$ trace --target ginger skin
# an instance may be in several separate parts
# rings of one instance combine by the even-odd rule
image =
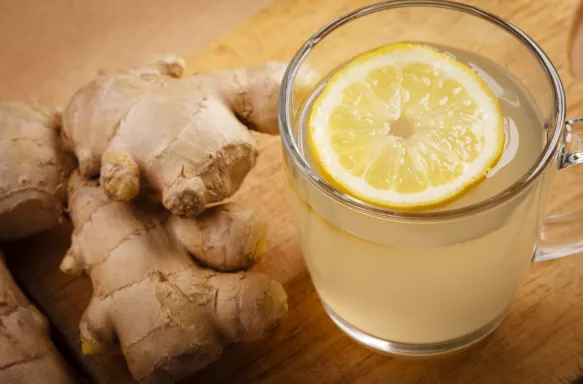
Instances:
[[[279,87],[286,66],[278,62],[248,69],[202,73],[180,80],[184,67],[183,59],[168,55],[140,67],[98,78],[82,88],[74,95],[63,115],[63,134],[65,143],[78,157],[81,174],[88,179],[100,175],[101,184],[110,200],[128,201],[137,196],[143,181],[160,194],[163,205],[175,215],[192,217],[198,215],[209,204],[223,200],[236,192],[246,175],[255,164],[258,153],[256,141],[249,129],[272,134],[277,133],[277,103]]]
[[[51,343],[47,321],[26,298],[16,285],[4,264],[2,253],[0,251],[0,383],[36,384],[40,383],[65,384],[73,382],[60,356]]]
[[[15,101],[0,101],[0,242],[26,237],[51,228],[58,224],[62,215],[62,204],[65,198],[66,179],[74,164],[74,160],[63,152],[58,139],[60,117],[59,113],[36,103],[27,103]],[[51,342],[47,320],[26,298],[16,285],[4,263],[3,256],[0,251],[0,383],[40,383],[63,384],[72,382],[65,364]]]
[[[211,208],[195,219],[183,218],[169,214],[166,210],[137,198],[131,203],[110,200],[96,181],[86,180],[75,171],[69,182],[69,209],[75,228],[70,249],[60,265],[64,272],[76,274],[85,272],[91,277],[94,289],[93,297],[81,320],[80,331],[83,352],[87,354],[104,352],[118,339],[133,378],[140,383],[163,383],[174,382],[199,370],[218,358],[224,346],[233,342],[254,340],[268,336],[278,328],[287,311],[287,298],[281,285],[263,274],[243,272],[261,258],[264,248],[264,225],[245,208],[230,205]],[[219,270],[240,271],[225,274]]]
[[[74,160],[61,149],[58,137],[60,126],[60,113],[36,103],[27,103],[16,101],[0,101],[0,241],[5,241],[23,238],[56,226],[62,218],[62,204],[65,198],[66,180],[74,165]]]

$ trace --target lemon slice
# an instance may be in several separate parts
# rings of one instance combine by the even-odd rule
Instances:
[[[477,73],[449,55],[420,44],[398,43],[373,50],[355,58],[331,77],[313,104],[308,120],[308,134],[314,160],[323,173],[340,188],[361,199],[374,204],[395,209],[413,209],[437,205],[455,198],[484,177],[489,169],[495,165],[502,154],[504,143],[503,121],[497,99]]]

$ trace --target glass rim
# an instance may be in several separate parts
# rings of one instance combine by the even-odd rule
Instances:
[[[312,35],[299,49],[290,62],[282,80],[278,103],[278,119],[283,145],[294,165],[315,187],[328,196],[348,207],[361,212],[383,218],[422,221],[434,221],[454,218],[481,212],[499,205],[515,196],[528,187],[547,167],[558,150],[566,119],[566,100],[564,88],[557,71],[549,58],[539,45],[523,31],[511,23],[491,13],[473,6],[445,0],[394,0],[374,4],[354,10],[328,23]],[[404,7],[433,7],[462,12],[482,19],[494,24],[514,36],[532,53],[544,70],[552,90],[553,110],[553,118],[552,137],[548,140],[541,154],[529,170],[508,188],[489,198],[464,207],[442,211],[422,212],[400,211],[373,205],[343,192],[325,180],[308,164],[294,139],[291,122],[292,112],[290,106],[293,99],[293,82],[303,62],[319,41],[343,25],[364,16],[381,11]]]

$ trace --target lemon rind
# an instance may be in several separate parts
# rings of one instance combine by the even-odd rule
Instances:
[[[420,44],[406,43],[397,43],[370,51],[356,58],[331,77],[321,94],[317,97],[308,119],[310,145],[320,171],[340,189],[370,203],[394,209],[415,209],[439,205],[452,201],[485,178],[486,174],[498,161],[502,155],[504,143],[504,132],[502,116],[496,96],[491,92],[486,83],[474,70],[449,55]],[[337,155],[331,146],[330,133],[327,128],[329,113],[342,102],[342,90],[349,85],[365,77],[371,70],[387,65],[399,65],[411,63],[435,63],[445,75],[451,72],[453,78],[463,86],[482,109],[484,126],[483,130],[485,141],[496,143],[484,146],[487,150],[482,151],[463,173],[469,177],[459,177],[449,183],[439,186],[432,186],[421,192],[404,194],[391,190],[378,189],[371,186],[363,179],[352,175],[340,165]]]

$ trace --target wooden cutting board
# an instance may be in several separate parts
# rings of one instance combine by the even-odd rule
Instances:
[[[184,382],[189,383],[437,383],[537,383],[546,384],[574,382],[583,372],[583,255],[532,265],[506,320],[494,334],[478,346],[456,356],[430,361],[402,360],[374,353],[356,344],[335,327],[323,310],[305,269],[285,192],[281,150],[278,138],[261,137],[263,153],[258,165],[249,177],[237,198],[260,211],[269,223],[269,249],[265,259],[256,269],[268,272],[284,283],[289,296],[289,316],[281,330],[272,338],[259,342],[229,347],[220,360]],[[70,226],[64,225],[57,229],[6,247],[10,268],[29,294],[49,317],[69,347],[69,354],[91,378],[100,383],[130,383],[131,379],[119,351],[100,357],[83,358],[80,354],[77,333],[78,322],[92,292],[90,281],[84,278],[72,278],[59,272],[58,265],[69,243]],[[271,60],[288,61],[303,41],[318,28],[335,17],[370,2],[359,0],[280,0],[189,59],[189,72],[211,69],[244,66]],[[570,117],[583,115],[583,88],[567,70],[569,28],[578,5],[577,0],[517,0],[477,1],[470,2],[495,13],[519,26],[541,44],[558,68],[567,91]],[[583,166],[560,172],[555,192],[551,200],[551,209],[561,209],[583,203]]]

